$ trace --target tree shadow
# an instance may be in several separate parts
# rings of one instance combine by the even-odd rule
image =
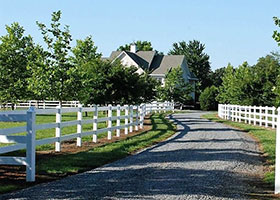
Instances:
[[[166,141],[157,144],[136,155],[127,157],[105,166],[85,173],[66,178],[62,180],[38,186],[24,190],[27,192],[15,193],[9,194],[8,198],[41,199],[117,199],[166,199],[170,198],[187,199],[212,198],[217,199],[221,198],[244,199],[251,195],[252,190],[245,184],[249,181],[255,180],[255,177],[241,173],[233,172],[231,163],[239,162],[254,165],[260,165],[259,159],[259,152],[240,147],[226,146],[226,148],[217,148],[210,146],[206,148],[194,148],[201,143],[210,143],[216,145],[223,143],[243,142],[248,143],[253,142],[248,140],[232,138],[219,139],[188,139],[185,135],[196,132],[207,131],[211,134],[215,131],[240,131],[235,129],[225,128],[190,129],[188,122],[184,122],[185,119],[170,115],[169,119],[178,125],[178,132]],[[165,130],[156,125],[151,128],[160,132],[153,137],[158,137]],[[98,155],[102,157],[108,156],[115,152],[107,152],[108,155]],[[173,125],[168,125],[166,129],[173,129]],[[89,155],[89,163],[94,161]],[[116,153],[123,149],[115,149]],[[193,117],[194,121],[199,118]],[[130,146],[125,146],[121,148],[127,148]],[[175,147],[180,144],[180,148]],[[136,145],[132,143],[128,145]]]

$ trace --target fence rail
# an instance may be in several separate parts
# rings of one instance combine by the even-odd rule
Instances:
[[[22,149],[26,149],[26,157],[18,157],[0,156],[0,165],[26,165],[26,181],[30,182],[35,181],[35,147],[39,145],[50,144],[54,143],[56,152],[61,151],[61,141],[76,139],[76,144],[78,147],[82,146],[82,137],[90,135],[92,136],[92,141],[96,143],[97,141],[97,135],[104,132],[107,132],[107,139],[111,141],[114,130],[116,132],[116,136],[120,138],[120,130],[124,128],[124,134],[135,131],[143,128],[144,119],[145,115],[154,112],[164,112],[174,110],[174,104],[170,102],[158,103],[160,102],[153,102],[153,103],[137,105],[114,106],[110,105],[105,107],[94,106],[90,107],[82,107],[80,104],[78,107],[70,108],[63,108],[59,105],[54,109],[38,109],[31,107],[26,111],[20,111],[0,112],[0,121],[9,122],[26,122],[26,126],[2,129],[0,129],[0,143],[16,143],[8,146],[0,147],[0,154],[16,151]],[[51,114],[55,114],[56,123],[36,124],[36,115],[42,115]],[[35,138],[37,129],[38,130],[52,129],[50,128],[55,128],[54,137],[37,140]],[[77,112],[77,120],[69,121],[62,121],[62,114]],[[64,135],[61,134],[61,128],[70,126],[77,126],[77,130],[75,133]],[[83,119],[82,112],[93,112],[93,119]],[[82,126],[86,124],[92,124],[92,131],[83,132]],[[98,129],[98,123],[107,121],[107,127]],[[107,116],[101,118],[97,115],[99,111],[107,112]],[[15,135],[13,134],[26,132],[26,135]],[[114,127],[112,121],[116,122]]]
[[[276,129],[278,112],[276,107],[270,107],[266,106],[264,107],[258,106],[260,107],[254,106],[243,106],[237,105],[219,104],[218,109],[218,115],[220,118],[227,119],[233,121],[240,122],[244,122],[250,124],[268,127],[275,128]]]
[[[26,108],[33,107],[42,109],[46,109],[55,108],[60,105],[60,103],[59,101],[55,101],[45,100],[46,101],[40,100],[28,100],[26,101],[20,100],[16,103],[15,102],[14,107],[15,109],[22,108]],[[62,101],[62,107],[79,107],[77,106],[81,103],[78,101]],[[8,103],[4,104],[0,104],[0,108],[11,108],[13,104],[12,103]]]
[[[279,194],[280,192],[280,107],[276,108],[277,107],[272,107],[264,106],[266,107],[258,106],[260,107],[254,106],[245,106],[235,105],[223,104],[219,104],[218,109],[218,116],[221,118],[237,122],[242,122],[254,125],[267,127],[276,128],[276,142],[275,149],[276,147],[275,160],[275,194]]]

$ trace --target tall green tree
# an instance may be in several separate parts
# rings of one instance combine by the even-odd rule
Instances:
[[[222,67],[222,68],[217,69],[214,71],[210,73],[210,80],[213,86],[214,85],[216,87],[217,87],[221,86],[222,82],[222,78],[225,72],[226,67]]]
[[[79,90],[79,85],[77,81],[79,73],[78,72],[78,68],[71,61],[69,54],[71,50],[70,44],[72,39],[69,29],[67,25],[62,28],[60,21],[61,15],[61,11],[57,11],[52,13],[51,24],[48,28],[45,24],[37,22],[37,24],[43,36],[44,41],[47,46],[47,50],[43,52],[44,56],[39,61],[42,63],[38,66],[34,65],[29,66],[32,68],[32,76],[29,80],[30,84],[30,88],[34,91],[36,95],[40,95],[42,90],[47,90],[48,98],[52,99],[56,99],[60,101],[65,100],[72,100],[77,99],[77,93],[75,92]]]
[[[280,106],[280,73],[279,73],[276,80],[276,84],[274,88],[273,89],[274,94],[276,95],[275,104],[276,106]],[[273,39],[277,42],[278,46],[280,46],[280,32],[277,30],[275,30],[272,35]],[[275,23],[275,24],[279,29],[280,27],[280,19],[277,17],[273,17],[273,19]],[[280,57],[279,53],[273,53],[272,55],[275,57],[279,64]]]
[[[251,87],[254,92],[253,99],[253,103],[256,105],[267,106],[271,106],[275,105],[276,101],[276,96],[280,95],[274,91],[276,86],[276,92],[278,89],[278,84],[277,83],[278,77],[280,73],[280,64],[278,58],[273,55],[267,55],[267,56],[259,58],[257,63],[256,65],[252,67],[252,69],[254,73],[252,78],[253,80],[253,84],[252,82]]]
[[[219,88],[219,93],[217,97],[217,100],[221,103],[237,104],[242,105],[253,105],[253,100],[254,92],[252,89],[253,77],[254,79],[252,68],[247,64],[249,63],[245,62],[241,65],[236,69],[235,69],[229,64],[222,79],[223,81],[222,85]]]
[[[27,89],[27,78],[30,77],[30,73],[27,69],[28,62],[32,62],[32,53],[35,46],[30,35],[26,36],[24,34],[24,28],[17,23],[14,23],[6,27],[7,34],[0,37],[0,98],[0,102],[3,104],[10,102],[14,105],[17,101],[29,98],[31,94]]]
[[[168,55],[185,55],[189,69],[194,73],[199,80],[199,82],[197,85],[196,90],[197,96],[196,94],[197,98],[203,89],[204,90],[207,86],[211,85],[210,76],[211,69],[210,68],[209,55],[208,55],[204,52],[205,48],[205,45],[201,43],[201,42],[197,40],[194,40],[187,43],[184,41],[179,42],[173,44],[173,48],[169,51]]]
[[[276,30],[273,32],[273,36],[272,36],[274,40],[278,43],[278,46],[280,46],[280,32]],[[273,17],[274,22],[277,27],[280,28],[280,19],[277,17]]]
[[[77,97],[79,101],[85,104],[89,103],[87,102],[90,98],[91,84],[91,73],[88,73],[91,67],[95,66],[99,67],[98,66],[101,62],[101,54],[97,52],[97,48],[94,43],[91,36],[90,36],[88,37],[87,37],[83,40],[77,40],[77,44],[76,45],[72,50],[73,55],[71,59],[73,63],[76,67],[78,69],[77,73],[78,73],[76,81],[78,81],[75,83],[79,84],[80,88],[77,92]]]
[[[165,83],[164,87],[159,87],[158,89],[159,93],[158,95],[160,100],[167,101],[173,101],[180,104],[184,105],[188,104],[192,101],[192,97],[190,95],[194,88],[188,83],[184,80],[182,68],[179,66],[171,69],[166,76]]]
[[[153,51],[153,48],[151,42],[147,41],[143,41],[139,40],[135,42],[133,43],[135,43],[138,50],[141,51]],[[122,46],[121,46],[116,50],[123,51],[128,51],[130,50],[131,42],[130,44],[126,44]]]
[[[124,67],[118,60],[112,63],[105,61],[101,61],[87,68],[88,80],[88,93],[87,91],[88,96],[85,97],[84,102],[88,104],[106,104],[110,103],[119,104],[139,104],[148,101],[152,100],[155,96],[155,88],[158,83],[153,78],[146,75],[140,75],[136,73],[137,69],[133,66],[129,67]]]

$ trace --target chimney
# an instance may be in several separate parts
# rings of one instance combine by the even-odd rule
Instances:
[[[135,53],[136,53],[137,49],[137,47],[135,43],[132,43],[130,46],[130,52]]]

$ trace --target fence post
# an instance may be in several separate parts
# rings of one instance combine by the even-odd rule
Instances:
[[[108,119],[107,124],[108,124],[107,128],[109,129],[107,133],[108,135],[107,134],[107,139],[110,140],[112,139],[112,128],[111,130],[112,126],[112,106],[110,103],[108,106]]]
[[[77,138],[77,145],[79,148],[82,144],[82,140],[81,136],[82,130],[82,106],[80,103],[78,106],[77,118],[78,122],[77,127],[77,133],[79,133],[79,136]]]
[[[268,106],[265,106],[265,127],[268,127]]]
[[[56,152],[60,152],[61,150],[61,144],[60,140],[61,134],[61,106],[57,106],[56,109],[57,109],[56,114],[56,121],[57,125],[56,130],[56,134],[55,134],[58,139],[57,143],[56,141],[55,144],[55,150]]]
[[[230,105],[231,117],[231,121],[234,121],[234,106],[232,105]]]
[[[137,104],[136,108],[135,113],[136,111],[136,118],[135,131],[138,131],[139,119],[139,108]]]
[[[93,121],[93,131],[95,131],[93,134],[93,142],[97,143],[97,133],[96,133],[98,126],[97,120],[98,118],[98,106],[96,105],[94,105]]]
[[[128,133],[128,126],[129,112],[129,106],[127,105],[125,105],[125,135],[129,134]]]
[[[120,105],[117,105],[117,119],[116,126],[120,126],[120,118],[121,112]],[[120,128],[117,128],[116,131],[116,136],[119,137],[120,137]]]
[[[275,126],[277,117],[275,117],[275,112],[276,108],[274,107],[272,107],[272,128],[273,128],[277,127]]]
[[[254,125],[256,125],[256,120],[257,122],[256,117],[256,106],[254,104]]]
[[[36,130],[35,126],[36,120],[36,115],[35,108],[31,106],[27,112],[27,124],[26,147],[26,164],[27,162],[26,169],[26,180],[27,182],[31,182],[35,181],[35,161],[36,163],[35,153],[36,143],[35,145],[36,135]]]
[[[144,104],[141,104],[140,107],[140,129],[143,129],[144,113]]]
[[[234,115],[235,113],[234,117],[234,121],[237,122],[237,115],[238,117],[237,112],[237,105],[234,105]]]
[[[251,109],[252,109],[250,105],[249,107],[249,124],[251,124]]]
[[[259,110],[259,114],[260,120],[259,118],[260,122],[259,120],[259,126],[262,126],[262,107],[260,105]]]
[[[245,106],[244,105],[245,110],[245,114],[244,121],[246,123],[248,123],[247,116],[248,113],[247,110],[248,112],[247,108],[249,107]]]
[[[133,132],[133,124],[132,126],[133,120],[133,106],[130,106],[130,123],[131,125],[129,127],[129,132]]]
[[[276,194],[280,193],[280,147],[279,149],[280,145],[280,108],[278,108],[277,111],[278,112],[277,117],[277,121],[276,138],[276,147],[275,164],[275,194]]]

